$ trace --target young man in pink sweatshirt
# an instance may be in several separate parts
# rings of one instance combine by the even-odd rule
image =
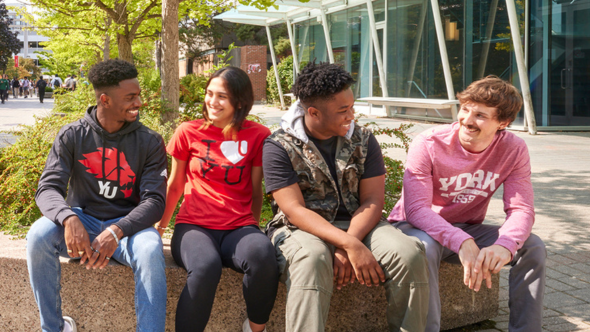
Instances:
[[[512,266],[509,279],[509,331],[541,331],[545,277],[546,250],[543,241],[531,232],[534,221],[533,194],[529,154],[524,141],[505,129],[515,118],[522,106],[522,97],[514,86],[496,77],[489,76],[471,84],[467,89],[457,95],[461,105],[457,122],[449,125],[439,126],[420,134],[413,142],[408,154],[402,197],[387,219],[406,234],[417,237],[425,245],[429,268],[430,299],[426,331],[439,331],[441,310],[438,281],[438,273],[441,260],[462,264],[464,268],[464,284],[478,292],[485,280],[485,286],[492,287],[491,274],[498,273],[507,263]],[[503,184],[504,209],[506,218],[502,226],[483,224],[491,196]]]

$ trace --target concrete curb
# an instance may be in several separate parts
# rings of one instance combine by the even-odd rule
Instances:
[[[135,331],[134,292],[133,275],[131,269],[114,263],[102,270],[87,270],[73,260],[61,259],[62,275],[62,311],[76,320],[79,331]],[[26,264],[25,240],[10,241],[6,235],[0,235],[0,245],[5,249],[0,255],[0,292],[5,300],[0,303],[0,331],[40,331],[38,312],[30,286]],[[496,317],[498,313],[499,278],[495,276],[493,289],[483,289],[477,294],[461,284],[462,270],[461,266],[442,263],[440,274],[443,329],[453,328]],[[326,331],[387,331],[385,313],[387,304],[382,287],[368,288],[357,283],[334,292]],[[242,275],[225,268],[218,288],[212,313],[206,331],[236,331],[246,317],[246,309],[242,294]],[[166,244],[165,249],[168,292],[167,315],[167,331],[174,331],[176,305],[186,279],[186,272],[175,264]],[[286,296],[284,284],[280,284],[277,299],[268,327],[269,331],[284,331],[285,300]]]

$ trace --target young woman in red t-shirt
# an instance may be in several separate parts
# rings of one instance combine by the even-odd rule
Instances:
[[[172,254],[176,262],[188,272],[187,282],[180,296],[176,314],[176,331],[203,331],[208,321],[223,265],[244,274],[243,291],[247,307],[248,318],[243,325],[243,331],[264,331],[275,301],[278,282],[278,269],[274,248],[269,240],[258,227],[262,204],[262,144],[270,134],[269,128],[245,119],[253,105],[253,89],[248,75],[240,68],[228,67],[215,72],[207,83],[203,115],[204,119],[185,122],[178,127],[167,147],[167,151],[172,157],[172,168],[168,182],[166,208],[162,219],[157,226],[161,234],[166,229],[180,197],[184,192],[184,199],[176,218],[176,223],[171,245]]]

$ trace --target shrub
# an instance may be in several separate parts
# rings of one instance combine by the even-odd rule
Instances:
[[[93,88],[91,86],[84,84],[80,84],[74,92],[70,92],[62,88],[56,89],[56,93],[54,93],[54,105],[53,112],[62,113],[80,113],[83,115],[84,111],[90,106],[96,104],[95,96]]]
[[[283,94],[290,93],[293,82],[293,56],[288,56],[281,61],[277,66]],[[274,66],[271,66],[271,69],[268,70],[266,79],[267,83],[267,102],[277,105],[280,104],[280,100],[279,93],[275,77]],[[289,102],[288,98],[286,98],[285,103]]]
[[[40,212],[35,202],[34,198],[39,178],[43,170],[47,156],[58,130],[64,125],[80,118],[81,112],[60,116],[49,116],[41,118],[36,118],[35,124],[28,126],[22,126],[22,131],[12,132],[18,139],[16,143],[1,150],[0,161],[0,191],[4,194],[0,196],[0,229],[10,234],[23,236],[31,224],[41,216]]]
[[[370,123],[365,125],[371,127],[374,135],[386,135],[390,137],[396,137],[401,143],[379,143],[383,152],[383,156],[386,169],[385,180],[385,193],[384,216],[387,217],[401,196],[402,191],[403,177],[405,168],[402,161],[387,156],[386,149],[393,148],[399,148],[404,149],[407,154],[411,140],[411,139],[407,134],[408,129],[412,128],[414,124],[402,124],[397,128],[384,128],[374,123]]]
[[[193,120],[201,117],[201,106],[204,101],[206,84],[209,78],[209,76],[190,74],[183,77],[180,82],[180,102],[184,109],[182,116],[183,121]]]
[[[45,92],[53,92],[53,88],[48,86],[45,87]]]

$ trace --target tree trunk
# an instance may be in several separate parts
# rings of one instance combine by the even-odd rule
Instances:
[[[103,60],[105,61],[109,60],[110,56],[110,35],[107,33],[105,36],[104,46],[103,53]]]
[[[162,115],[164,122],[172,121],[178,116],[179,104],[179,41],[178,14],[179,0],[162,0],[162,48],[162,68],[161,72],[162,88],[162,99],[170,110]]]
[[[157,72],[161,75],[159,76],[162,77],[162,50],[161,45],[162,45],[161,41],[161,37],[159,37],[155,42],[155,48],[156,68]]]
[[[134,63],[133,58],[132,47],[131,47],[133,39],[131,36],[127,35],[117,34],[117,39],[119,55],[119,59],[125,60],[131,63]]]

